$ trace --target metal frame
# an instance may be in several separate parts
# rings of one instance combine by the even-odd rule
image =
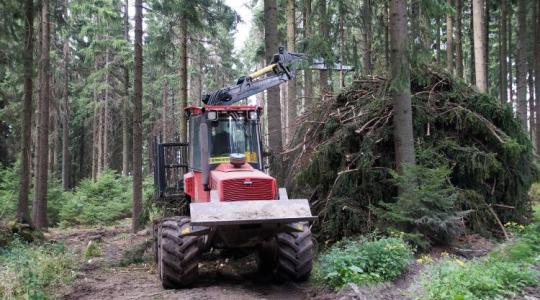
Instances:
[[[159,137],[154,137],[154,182],[156,197],[158,199],[168,199],[183,196],[183,174],[187,173],[188,169],[188,143],[161,143]],[[169,179],[169,170],[179,170],[179,176],[176,188],[172,192],[168,185]],[[179,157],[174,157],[172,162],[170,162],[171,157],[166,157],[166,150],[176,148],[180,149]],[[174,154],[178,156],[178,152]]]

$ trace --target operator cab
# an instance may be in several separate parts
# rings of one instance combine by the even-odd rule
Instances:
[[[189,144],[190,162],[189,169],[196,170],[202,170],[203,166],[202,161],[207,155],[210,170],[214,169],[220,164],[225,163],[229,163],[232,156],[244,155],[246,163],[248,163],[255,169],[262,170],[262,164],[260,128],[260,119],[261,108],[256,106],[219,106],[217,107],[207,106],[204,108],[187,108],[189,120],[188,122],[190,146]],[[201,153],[201,136],[200,129],[202,123],[206,123],[207,127],[208,145],[208,154]]]

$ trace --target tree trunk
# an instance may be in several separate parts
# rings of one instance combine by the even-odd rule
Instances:
[[[411,45],[411,57],[418,54],[419,45],[418,41],[420,36],[420,5],[419,1],[411,1],[410,5],[410,15],[415,16],[410,19],[409,41]]]
[[[527,72],[527,6],[527,0],[518,0],[518,49],[516,65],[517,93],[517,114],[524,129],[527,130],[527,82],[526,78]]]
[[[485,42],[484,38],[485,34],[484,17],[484,0],[473,0],[473,20],[474,42],[475,71],[476,85],[480,91],[480,92],[487,93],[487,83],[485,64]]]
[[[56,163],[55,158],[56,146],[58,137],[56,125],[56,116],[57,118],[56,109],[56,102],[54,97],[49,97],[49,130],[50,134],[49,147],[49,156],[48,161],[49,165],[48,170],[48,177],[55,179],[56,175],[56,169],[55,167]],[[52,86],[55,86],[54,82],[52,82]]]
[[[535,32],[534,37],[534,79],[535,77],[534,84],[535,99],[536,117],[536,133],[535,131],[536,139],[536,153],[540,155],[540,90],[540,4],[537,0],[534,4],[534,15],[533,19]]]
[[[48,188],[47,184],[48,166],[48,151],[49,133],[48,129],[49,115],[49,103],[50,89],[49,85],[50,75],[50,68],[49,53],[50,49],[49,0],[42,0],[42,6],[41,10],[42,18],[41,22],[42,30],[41,67],[41,80],[39,114],[38,122],[39,126],[38,143],[37,147],[36,190],[34,197],[32,212],[33,212],[33,225],[38,229],[42,229],[47,227],[47,194]]]
[[[345,53],[344,32],[344,14],[345,14],[342,2],[339,2],[339,47],[340,53],[339,57],[340,67],[340,88],[344,87],[345,85],[345,74],[342,67],[344,63],[345,56],[344,51]]]
[[[25,0],[25,46],[23,54],[24,82],[24,96],[22,120],[21,149],[21,156],[20,179],[17,212],[16,218],[19,223],[30,223],[29,208],[29,193],[31,174],[30,175],[31,155],[31,138],[32,116],[33,77],[33,22],[34,18],[33,11],[33,0]]]
[[[287,140],[288,120],[287,93],[287,86],[285,85],[280,85],[280,105],[282,108],[281,123],[282,121],[282,136],[284,140],[285,145],[287,144]]]
[[[456,74],[459,78],[463,78],[464,74],[463,69],[463,48],[462,44],[463,40],[462,38],[462,34],[463,0],[456,0],[456,37],[455,41],[456,49]]]
[[[533,66],[532,60],[529,64],[528,73],[528,91],[529,97],[528,101],[529,109],[529,127],[530,139],[534,142],[535,137],[534,132],[535,134],[535,119],[536,121],[535,112],[535,102],[534,87],[533,70],[532,66]],[[534,28],[533,31],[534,33]]]
[[[371,74],[373,70],[372,69],[372,65],[371,50],[372,46],[371,42],[372,38],[371,19],[371,6],[370,4],[371,0],[364,0],[362,8],[362,47],[363,61],[362,65],[364,74]]]
[[[78,175],[76,179],[72,181],[73,186],[83,178],[87,176],[84,172],[84,164],[86,161],[86,151],[85,151],[87,146],[85,141],[86,135],[86,127],[84,123],[83,122],[80,132],[79,154],[79,158]]]
[[[501,0],[500,7],[501,5],[501,15],[499,25],[499,64],[500,68],[499,81],[499,92],[500,100],[503,104],[507,102],[507,85],[508,87],[507,78],[507,53],[506,49],[507,45],[507,25],[508,9],[507,0]]]
[[[104,98],[103,119],[103,165],[102,169],[106,171],[109,167],[109,155],[110,157],[109,148],[109,134],[110,128],[109,124],[110,112],[110,107],[109,100],[110,92],[109,87],[111,86],[110,63],[110,51],[107,47],[106,54],[106,61],[105,65],[106,71],[106,79],[105,77],[106,85]]]
[[[446,59],[447,65],[447,69],[449,73],[454,73],[454,67],[453,52],[454,48],[453,39],[453,19],[451,14],[450,13],[447,15],[446,28],[446,35],[447,39],[446,48],[446,53],[447,57]],[[449,6],[453,6],[452,0],[448,0],[448,4]]]
[[[384,32],[385,38],[384,36],[385,46],[385,65],[387,70],[391,69],[390,68],[390,36],[389,29],[390,25],[389,6],[389,0],[388,0],[386,1],[385,2],[384,11],[385,25]]]
[[[97,177],[98,159],[98,147],[99,142],[98,119],[98,107],[97,94],[94,88],[93,97],[93,103],[94,109],[93,107],[92,128],[92,179],[95,181]]]
[[[188,56],[187,49],[187,39],[188,35],[187,30],[187,22],[185,18],[180,19],[180,45],[179,80],[180,89],[179,100],[179,114],[180,118],[179,122],[180,140],[181,143],[187,142],[187,126],[185,117],[184,110],[187,106],[188,100],[188,92],[187,79],[188,81],[187,65],[188,61],[187,56]]]
[[[128,115],[129,93],[129,70],[127,65],[124,65],[124,98],[122,102],[122,175],[127,177],[129,170],[129,144],[128,121]],[[123,17],[124,27],[124,39],[130,43],[129,32],[129,0],[124,0],[124,13]]]
[[[490,0],[484,0],[485,2],[485,18],[484,24],[485,28],[484,33],[484,39],[485,63],[484,65],[486,77],[486,90],[489,91],[489,84],[490,86],[489,77],[489,63],[490,45],[489,41],[490,25]]]
[[[133,160],[132,164],[133,168],[133,197],[132,220],[132,231],[137,232],[142,226],[140,218],[142,210],[142,125],[142,94],[143,90],[142,83],[143,59],[142,38],[143,34],[142,23],[143,16],[142,5],[142,0],[135,0],[135,21],[134,62],[134,83],[133,116]]]
[[[313,84],[312,71],[308,68],[304,68],[304,109],[310,108],[313,101]],[[304,39],[310,38],[312,30],[311,28],[312,24],[311,19],[311,0],[304,0],[303,15]],[[304,48],[303,52],[309,55],[310,48],[309,47],[309,41],[304,42]]]
[[[164,142],[168,142],[169,137],[168,133],[169,129],[167,117],[168,111],[169,113],[168,96],[168,84],[166,79],[163,80],[162,91],[162,103],[162,127],[161,125],[162,131],[161,135],[163,143]]]
[[[416,165],[415,154],[412,121],[412,108],[410,92],[410,75],[407,52],[408,47],[407,42],[408,36],[407,4],[407,0],[392,0],[390,8],[390,29],[391,51],[391,71],[390,73],[392,85],[393,109],[394,142],[395,148],[396,168],[400,170],[404,164]]]
[[[68,190],[70,187],[70,164],[69,139],[69,66],[68,68],[69,60],[69,43],[67,37],[64,41],[63,49],[64,63],[64,89],[63,93],[64,103],[64,112],[62,120],[62,185],[64,190]],[[67,9],[67,0],[66,2],[66,11]]]
[[[281,118],[280,95],[280,90],[277,86],[267,90],[267,104],[269,147],[273,156],[273,160],[271,164],[271,171],[274,176],[278,177],[278,180],[282,179],[281,177],[282,159],[280,153],[282,151],[283,145],[281,131]],[[264,16],[265,38],[265,51],[266,63],[270,64],[274,55],[278,48],[278,36],[276,22],[276,15],[277,11],[276,0],[264,0]]]
[[[513,11],[512,7],[511,2],[509,2],[508,21],[507,29],[508,31],[508,43],[507,47],[508,53],[508,75],[509,97],[510,95],[509,102],[510,100],[512,107],[514,103],[514,94],[513,85],[514,81],[513,74],[513,66],[512,59],[514,52],[513,53],[512,37],[513,33],[512,35],[513,30],[512,25]]]
[[[327,5],[326,0],[320,0],[319,7],[319,29],[325,44],[326,43],[329,43],[329,30],[327,22]],[[329,91],[328,80],[328,70],[321,70],[319,78],[320,89],[320,93],[321,99],[325,93]],[[327,57],[322,56],[326,65],[328,64]]]
[[[438,17],[436,19],[436,39],[435,43],[436,53],[436,60],[437,64],[441,64],[442,60],[441,41],[441,32],[442,24],[441,19],[442,18]]]
[[[296,129],[297,107],[297,98],[296,83],[296,79],[291,79],[287,84],[287,114],[288,124],[286,132],[287,144],[291,142]],[[287,48],[288,52],[295,52],[295,32],[296,28],[295,23],[295,0],[287,0],[287,8],[286,12],[287,22]]]
[[[470,52],[471,54],[469,55],[470,59],[469,63],[470,67],[470,75],[469,73],[470,79],[469,78],[470,84],[471,84],[475,85],[476,83],[475,73],[476,73],[475,67],[474,44],[474,28],[473,7],[473,3],[471,0],[470,11],[470,19],[469,17],[470,23],[470,24],[469,36],[471,48],[470,46]]]

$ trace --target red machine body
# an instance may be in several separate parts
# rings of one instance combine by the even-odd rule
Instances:
[[[277,200],[277,184],[275,178],[255,169],[247,163],[238,169],[229,163],[223,163],[210,172],[210,190],[218,190],[219,200],[222,201],[262,200]],[[197,171],[191,171],[184,175],[184,180],[185,192],[192,198],[192,202],[198,203],[210,201],[210,191],[204,191],[202,183],[202,173]]]
[[[301,281],[308,279],[312,268],[313,246],[309,224],[314,219],[307,199],[289,199],[285,188],[278,188],[276,179],[265,173],[267,164],[263,158],[263,135],[261,125],[262,108],[254,105],[230,105],[294,78],[295,70],[293,63],[301,58],[300,54],[290,54],[280,47],[280,52],[274,56],[272,64],[247,76],[240,77],[236,84],[221,89],[203,97],[204,107],[189,107],[185,109],[187,124],[187,139],[179,143],[155,143],[154,154],[156,162],[154,176],[158,198],[168,202],[180,200],[181,209],[189,207],[189,216],[175,216],[164,218],[158,222],[155,231],[155,256],[158,274],[165,288],[184,287],[194,282],[198,274],[199,255],[210,249],[243,255],[253,252],[257,253],[261,271],[268,272],[279,279]]]
[[[237,201],[260,200],[276,200],[278,193],[277,183],[276,179],[257,169],[247,162],[240,166],[235,166],[228,162],[213,165],[214,169],[210,171],[208,190],[204,188],[202,171],[191,168],[189,172],[184,175],[184,192],[191,197],[192,203],[201,203],[210,201],[210,190],[216,190],[219,197],[219,201]],[[206,112],[213,111],[218,112],[238,112],[240,113],[253,112],[261,113],[262,108],[251,105],[244,105],[240,106],[220,106],[190,107],[186,108],[186,112],[192,117],[200,116]],[[192,151],[197,151],[197,149],[192,149]]]

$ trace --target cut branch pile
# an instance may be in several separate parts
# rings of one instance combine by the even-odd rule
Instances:
[[[482,94],[444,74],[440,74],[431,70],[415,73],[411,82],[415,144],[418,163],[426,167],[446,166],[451,169],[450,182],[460,190],[459,210],[470,210],[465,222],[469,229],[485,234],[501,233],[500,224],[510,221],[526,222],[530,215],[530,202],[527,195],[531,183],[539,176],[531,142],[515,117],[510,106],[501,104],[497,99]],[[395,168],[394,149],[392,134],[392,105],[387,81],[383,78],[373,77],[355,81],[351,86],[336,97],[325,98],[310,109],[298,120],[298,129],[292,144],[286,152],[289,160],[288,183],[295,193],[308,197],[319,218],[315,225],[324,240],[372,231],[375,221],[369,206],[394,201],[398,192],[391,182],[389,171]]]

